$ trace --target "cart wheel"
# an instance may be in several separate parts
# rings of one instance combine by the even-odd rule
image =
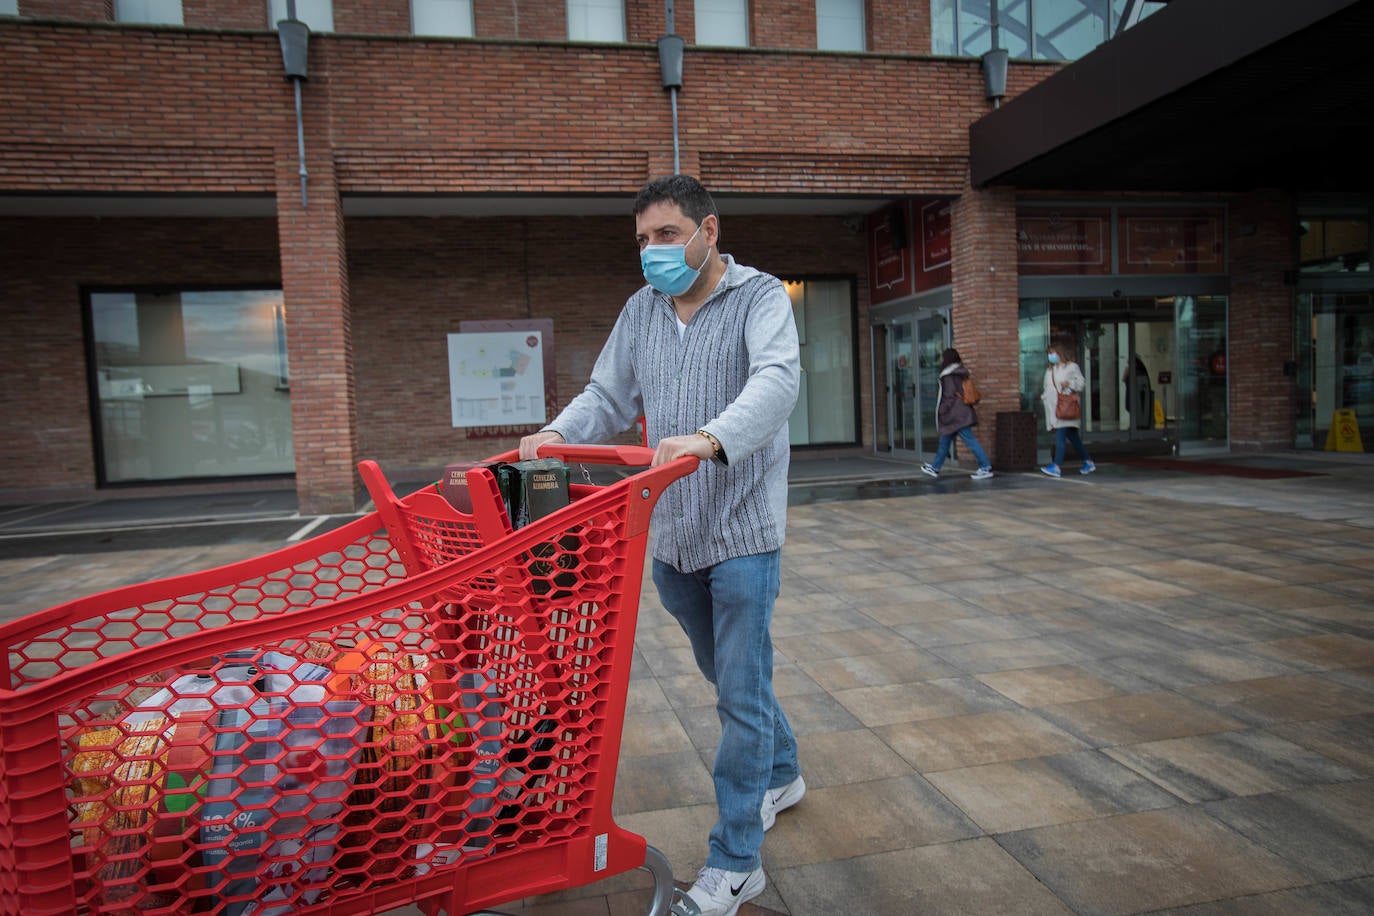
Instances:
[[[654,884],[654,897],[649,916],[668,916],[673,899],[675,889],[670,864],[664,854],[652,845],[646,845],[645,864],[640,867],[652,873]]]

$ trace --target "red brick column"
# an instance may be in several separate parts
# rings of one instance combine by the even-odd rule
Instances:
[[[299,509],[302,514],[347,513],[358,507],[355,471],[358,454],[349,290],[343,215],[331,157],[321,138],[307,135],[308,203],[303,206],[296,143],[279,148],[277,160],[277,212],[288,356],[290,365],[292,414]]]
[[[952,282],[953,286],[952,343],[977,379],[983,399],[978,408],[979,424],[974,431],[996,466],[996,412],[1019,410],[1018,321],[1018,288],[1014,189],[997,187],[981,190],[968,189],[955,202],[952,215]],[[961,453],[961,466],[972,466],[971,456]]]
[[[1294,359],[1294,288],[1284,282],[1284,273],[1293,267],[1295,209],[1287,193],[1262,189],[1233,200],[1229,215],[1231,290],[1229,302],[1229,358],[1228,362],[1229,414],[1232,450],[1246,451],[1293,447],[1295,432],[1294,417],[1296,378],[1283,375],[1284,362]]]

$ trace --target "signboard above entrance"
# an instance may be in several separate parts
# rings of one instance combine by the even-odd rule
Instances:
[[[1068,275],[1217,274],[1226,272],[1225,208],[1189,206],[1123,207],[1025,206],[1017,209],[1018,272],[1022,275]]]
[[[1106,274],[1111,273],[1110,252],[1110,226],[1111,212],[1109,208],[1026,208],[1018,211],[1017,224],[1018,272],[1023,275]]]

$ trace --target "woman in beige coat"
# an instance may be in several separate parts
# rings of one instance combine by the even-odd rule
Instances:
[[[1080,393],[1086,388],[1086,380],[1078,364],[1073,360],[1071,348],[1057,344],[1051,346],[1047,354],[1049,365],[1045,373],[1042,394],[1047,429],[1055,432],[1054,458],[1051,463],[1039,469],[1050,477],[1060,477],[1067,444],[1071,443],[1083,461],[1079,473],[1084,475],[1092,473],[1096,469],[1082,441],[1079,430],[1081,418],[1062,419],[1056,414],[1059,394]]]

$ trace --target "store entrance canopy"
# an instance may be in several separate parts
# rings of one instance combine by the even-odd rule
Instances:
[[[1374,190],[1374,70],[1369,61],[1374,42],[1374,0],[1177,0],[976,122],[969,128],[973,185],[1012,185],[1019,189],[1236,191],[1262,187],[1353,192]]]

